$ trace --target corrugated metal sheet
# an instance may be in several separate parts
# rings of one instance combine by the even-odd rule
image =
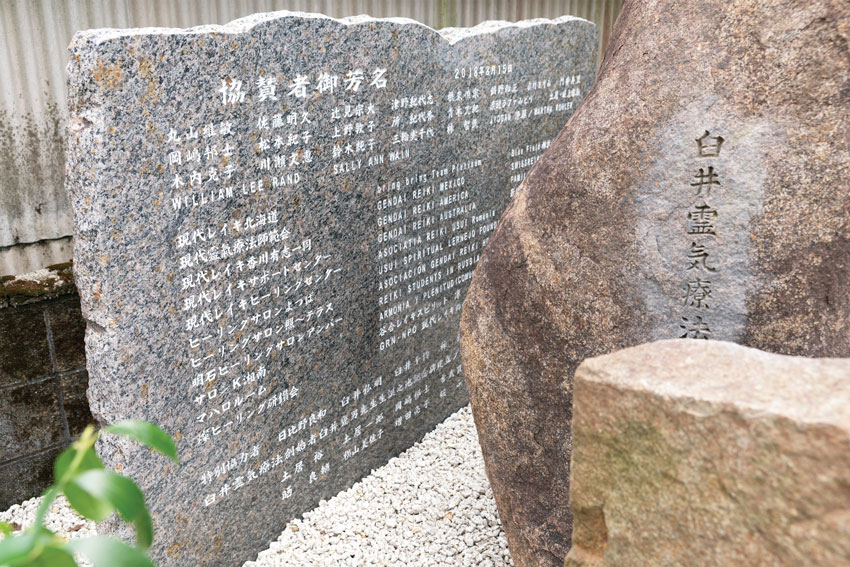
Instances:
[[[380,17],[400,16],[415,19],[435,28],[454,26],[472,26],[486,20],[518,20],[542,17],[552,18],[567,14],[579,16],[596,22],[600,29],[600,56],[623,0],[420,0],[0,0],[0,273],[22,273],[68,259],[72,222],[64,190],[65,70],[68,44],[75,30],[103,27],[188,27],[204,24],[221,24],[253,13],[280,10],[318,12],[337,17],[364,14]]]

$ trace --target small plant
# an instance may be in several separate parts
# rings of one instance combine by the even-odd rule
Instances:
[[[86,558],[96,567],[154,567],[146,552],[153,540],[153,525],[141,491],[133,480],[106,469],[94,450],[94,444],[104,431],[129,437],[163,454],[177,462],[176,448],[170,436],[160,428],[147,422],[128,420],[119,422],[96,431],[93,426],[87,427],[79,439],[59,455],[54,464],[54,484],[46,490],[32,526],[19,535],[11,536],[12,527],[0,521],[0,530],[6,537],[0,543],[0,567],[73,567],[77,565],[74,554],[78,553]],[[64,494],[72,507],[83,517],[98,522],[103,521],[117,511],[123,520],[134,525],[136,540],[135,548],[113,537],[99,536],[66,541],[46,528],[44,522],[51,504],[60,494]]]

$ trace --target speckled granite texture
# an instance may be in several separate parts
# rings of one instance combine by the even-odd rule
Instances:
[[[407,447],[467,401],[457,339],[460,306],[481,248],[525,173],[566,122],[593,81],[596,29],[586,21],[569,18],[436,31],[411,21],[358,18],[340,21],[318,16],[280,13],[250,17],[225,26],[177,30],[102,30],[79,33],[71,45],[68,189],[75,216],[75,275],[88,325],[86,336],[92,412],[104,422],[130,417],[157,421],[179,440],[180,468],[134,447],[110,440],[99,448],[109,464],[139,479],[153,511],[158,534],[153,552],[160,566],[227,566],[250,559],[277,535],[286,521],[349,485]]]
[[[694,3],[671,0],[629,0],[623,6],[594,86],[586,100],[531,172],[502,218],[479,263],[464,305],[461,330],[464,370],[487,469],[515,561],[520,566],[562,567],[570,542],[569,488],[571,396],[562,386],[583,359],[652,340],[681,337],[728,340],[778,353],[822,357],[850,357],[850,151],[846,140],[850,127],[850,3],[843,1],[708,0]]]

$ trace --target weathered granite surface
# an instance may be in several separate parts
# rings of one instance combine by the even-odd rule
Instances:
[[[575,517],[572,546],[565,567],[706,567],[740,565],[756,567],[832,567],[850,563],[850,360],[789,357],[719,341],[669,340],[638,346],[584,361],[576,370],[573,389],[573,439],[571,501]]]
[[[593,79],[596,30],[590,22],[568,18],[435,31],[411,21],[356,18],[340,21],[318,16],[281,13],[251,17],[226,26],[178,30],[103,30],[78,33],[71,47],[68,189],[75,216],[75,274],[88,324],[89,397],[94,415],[104,423],[131,416],[156,421],[178,438],[181,467],[131,446],[109,442],[99,448],[109,463],[138,478],[150,502],[158,535],[153,552],[160,566],[237,565],[265,547],[289,519],[350,484],[407,447],[468,400],[461,372],[457,334],[461,303],[484,242],[523,176],[577,107]]]
[[[559,388],[584,358],[652,340],[685,336],[735,341],[773,352],[822,357],[850,356],[850,192],[847,181],[850,170],[850,58],[848,52],[850,5],[842,1],[809,2],[629,0],[623,7],[596,83],[579,110],[530,173],[493,234],[477,268],[464,307],[461,330],[464,369],[488,472],[516,564],[561,566],[570,543],[571,515],[564,503],[569,493],[571,397]]]

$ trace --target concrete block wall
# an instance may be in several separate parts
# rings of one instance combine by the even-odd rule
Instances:
[[[69,263],[51,267],[34,275],[0,278],[0,510],[41,493],[53,480],[52,466],[54,458],[93,420],[86,396],[88,378],[85,366],[84,337],[85,326]]]

